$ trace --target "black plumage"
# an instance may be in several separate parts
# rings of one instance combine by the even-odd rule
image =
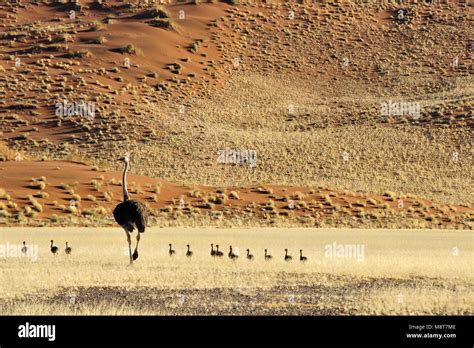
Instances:
[[[137,201],[133,200],[127,200],[117,205],[113,212],[115,220],[119,225],[126,226],[128,231],[133,232],[136,227],[140,233],[146,232],[145,231],[148,219],[148,213],[146,207],[141,203]]]

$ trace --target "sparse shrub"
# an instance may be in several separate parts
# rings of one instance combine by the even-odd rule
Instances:
[[[365,207],[366,205],[366,203],[364,202],[356,202],[355,201],[354,206],[359,207]]]
[[[389,202],[390,201],[394,201],[396,197],[396,194],[395,193],[390,191],[385,191],[387,192],[384,192],[383,196],[388,197]]]
[[[80,51],[70,51],[63,56],[66,58],[70,58],[72,59],[77,58],[81,59],[85,58],[89,58],[93,56],[91,52],[87,50],[82,50]]]
[[[128,44],[128,45],[124,47],[119,49],[119,50],[122,54],[126,53],[131,55],[135,55],[140,51],[132,44]]]
[[[97,198],[95,196],[88,194],[90,195],[87,195],[86,199],[93,202],[96,202]]]
[[[179,74],[180,73],[182,68],[181,64],[177,63],[172,63],[174,64],[170,64],[168,67],[171,71],[172,72],[176,74]]]
[[[227,200],[227,196],[225,194],[221,194],[214,199],[214,203],[219,204],[226,204]]]
[[[93,210],[84,210],[83,212],[82,210],[82,215],[87,216],[95,216],[96,214],[97,213]]]
[[[371,198],[370,197],[367,201],[367,203],[368,203],[375,206],[377,205],[377,201],[375,199]]]
[[[75,206],[69,205],[68,205],[65,210],[66,212],[74,214],[77,214],[78,210]]]
[[[159,194],[161,192],[161,188],[159,184],[158,184],[153,188],[153,192],[156,194]]]
[[[24,215],[30,218],[35,218],[37,215],[37,211],[34,211],[31,207],[27,206],[26,205]]]
[[[112,201],[112,197],[113,198],[111,194],[110,195],[110,191],[106,191],[104,194],[104,200],[108,202]]]
[[[107,213],[107,209],[105,207],[101,206],[100,206],[96,208],[95,211],[97,214],[102,215],[106,215]]]
[[[202,197],[202,193],[198,190],[193,190],[189,192],[189,196],[195,198],[200,198]]]
[[[294,193],[292,197],[295,200],[303,200],[305,197],[306,196],[302,193],[298,191]]]
[[[174,20],[167,18],[156,18],[154,19],[147,22],[147,23],[154,27],[156,27],[166,29],[176,30],[176,24]]]
[[[41,213],[43,211],[43,207],[42,206],[39,202],[35,201],[33,203],[32,201],[33,207],[36,211]]]
[[[296,203],[296,207],[302,209],[308,209],[308,204],[304,201],[300,201]]]
[[[9,218],[11,215],[8,211],[4,210],[0,210],[0,218]]]
[[[70,190],[71,188],[70,186],[64,183],[62,183],[58,185],[58,188],[65,190]]]
[[[93,21],[90,26],[90,31],[101,31],[106,29],[107,27],[108,26],[104,23],[100,21]]]
[[[33,196],[37,198],[49,198],[49,194],[48,193],[43,191],[38,191],[40,192],[35,193]]]
[[[43,181],[34,181],[27,186],[30,188],[38,189],[42,190],[46,187],[46,183]]]
[[[239,194],[235,191],[231,191],[229,194],[229,198],[238,200],[240,199]]]
[[[107,41],[105,37],[101,36],[99,37],[90,39],[88,42],[88,43],[93,44],[103,44]]]
[[[170,213],[173,211],[173,207],[169,205],[163,208],[162,209],[163,212]]]
[[[150,8],[149,8],[138,14],[133,17],[141,19],[160,18],[169,18],[168,14],[163,7],[159,5],[155,5],[154,7]]]
[[[215,204],[208,202],[204,202],[202,205],[203,208],[211,209],[211,210],[215,208]]]
[[[95,179],[92,179],[91,182],[92,185],[94,190],[97,191],[99,191],[102,185],[103,184]]]
[[[258,186],[257,190],[259,193],[266,194],[273,194],[273,190],[271,188],[259,187]]]

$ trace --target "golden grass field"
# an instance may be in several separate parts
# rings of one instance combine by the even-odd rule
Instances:
[[[35,263],[29,259],[12,257],[0,258],[0,311],[2,315],[66,314],[107,315],[143,314],[174,315],[255,315],[264,314],[287,315],[306,314],[310,315],[417,314],[439,315],[454,314],[473,314],[473,245],[472,232],[463,230],[416,230],[309,229],[271,228],[248,229],[190,228],[152,228],[147,230],[141,241],[140,256],[133,266],[129,266],[124,231],[118,228],[1,228],[0,233],[0,246],[25,243],[38,246],[38,257]],[[363,260],[358,262],[355,258],[332,258],[325,255],[325,245],[340,244],[358,244],[364,247]],[[225,256],[221,259],[210,257],[210,243],[219,244]],[[227,257],[229,243],[240,249],[240,257],[235,262]],[[48,243],[52,238],[60,249],[58,255],[52,256]],[[300,247],[308,258],[306,264],[297,260]],[[264,262],[263,251],[266,247],[274,260]],[[248,247],[256,258],[252,261],[247,260],[244,253]],[[168,243],[172,243],[177,254],[171,258],[168,254]],[[64,252],[64,245],[67,240],[73,250],[69,257]],[[285,247],[293,257],[291,262],[283,261]],[[189,260],[185,255],[188,242],[194,254]]]

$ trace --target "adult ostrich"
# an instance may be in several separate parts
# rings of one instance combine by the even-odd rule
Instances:
[[[148,215],[146,207],[141,203],[137,201],[129,199],[129,195],[127,190],[126,179],[130,161],[129,156],[125,155],[117,160],[124,162],[124,167],[122,183],[123,191],[123,202],[117,205],[113,212],[114,217],[117,223],[122,226],[126,233],[128,243],[130,260],[131,265],[138,257],[138,246],[140,239],[140,235],[145,232],[146,224],[147,226]],[[136,227],[138,231],[136,239],[137,240],[136,247],[132,256],[131,247],[131,234]]]

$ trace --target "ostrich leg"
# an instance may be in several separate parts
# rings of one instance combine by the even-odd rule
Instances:
[[[141,233],[139,232],[137,232],[137,234],[136,241],[137,239],[136,247],[133,254],[133,260],[136,260],[138,257],[138,245],[141,237]]]
[[[126,233],[128,244],[129,251],[130,263],[131,265],[133,262],[131,250],[131,239],[129,231],[125,228],[127,227],[123,227]]]

